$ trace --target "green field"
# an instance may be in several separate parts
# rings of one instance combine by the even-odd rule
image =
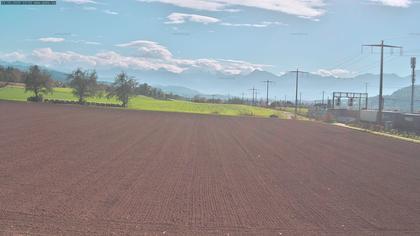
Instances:
[[[297,112],[299,115],[308,116],[308,108],[303,107],[299,107],[297,111]],[[295,108],[293,107],[280,107],[279,110],[288,112],[293,113],[295,112]]]
[[[203,114],[213,114],[235,116],[247,116],[268,117],[273,114],[284,119],[290,118],[290,114],[287,112],[278,111],[259,107],[255,107],[243,105],[225,104],[192,103],[194,102],[175,100],[158,100],[151,98],[142,96],[138,96],[131,99],[128,108],[138,110],[162,111],[171,112],[179,112]],[[9,86],[4,88],[0,88],[0,100],[26,101],[27,97],[34,95],[31,92],[25,93],[24,88],[15,86]],[[73,95],[70,88],[55,88],[53,94],[44,95],[44,99],[77,100]],[[89,98],[86,100],[90,102],[107,103],[119,103],[115,99],[99,98]]]

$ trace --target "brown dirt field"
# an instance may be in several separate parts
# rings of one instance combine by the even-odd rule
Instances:
[[[0,102],[0,234],[9,235],[35,234],[46,235],[265,235],[420,235],[420,145],[319,123],[270,119],[225,117],[94,108],[40,104]]]

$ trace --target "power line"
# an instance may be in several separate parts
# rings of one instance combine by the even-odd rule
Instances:
[[[378,63],[380,63],[381,60],[379,59],[375,59],[373,63],[371,63],[355,67],[354,66],[354,71],[360,71],[355,75],[359,75],[369,71],[374,68],[376,68]],[[392,61],[398,58],[399,57],[393,56],[389,56],[391,57],[384,58],[384,63],[387,63]]]
[[[353,56],[347,60],[343,60],[342,62],[331,68],[332,69],[342,67],[345,65],[352,64],[360,60],[360,58],[361,60],[363,56],[362,54],[358,54],[355,56]]]

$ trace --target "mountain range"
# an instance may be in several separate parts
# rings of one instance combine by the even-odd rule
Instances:
[[[129,69],[123,70],[137,79],[139,83],[147,83],[162,90],[187,97],[192,97],[196,95],[218,95],[222,97],[229,96],[242,96],[242,92],[245,98],[252,98],[251,88],[255,87],[258,91],[257,98],[266,98],[266,85],[262,82],[269,80],[274,82],[270,84],[269,96],[271,100],[286,100],[293,101],[295,97],[295,73],[288,73],[280,75],[276,75],[267,71],[257,70],[245,75],[226,75],[210,71],[187,71],[177,74],[162,70],[141,71]],[[332,92],[336,91],[347,92],[365,92],[367,83],[367,91],[370,97],[377,96],[379,89],[379,75],[366,73],[350,78],[339,78],[331,76],[323,76],[312,73],[309,73],[300,75],[299,84],[299,92],[302,93],[302,100],[306,101],[321,100],[323,91],[325,92],[325,99],[332,96]],[[395,74],[384,74],[384,95],[390,95],[397,90],[406,87],[411,84],[411,80],[410,76],[399,76]],[[99,80],[107,82],[111,82],[115,76],[121,69],[110,68],[105,70],[98,70]],[[64,81],[70,72],[63,72],[48,67],[44,67],[52,76],[54,80]],[[23,62],[6,62],[0,61],[0,65],[6,66],[10,66],[25,70],[31,65]]]
[[[403,88],[396,91],[390,95],[384,95],[384,109],[387,110],[399,111],[406,112],[410,112],[411,102],[411,94],[412,90],[411,85],[407,87]],[[420,85],[416,85],[414,89],[414,112],[420,112]],[[369,108],[377,109],[379,101],[378,96],[376,96],[369,99]]]
[[[258,98],[266,98],[266,85],[262,82],[269,80],[274,82],[270,84],[269,95],[271,100],[285,100],[294,101],[296,78],[295,73],[288,73],[281,75],[276,75],[266,71],[256,70],[248,74],[242,75],[234,75],[228,76],[212,72],[192,71],[188,71],[178,74],[173,73],[166,71],[148,71],[144,72],[125,70],[131,75],[135,76],[139,81],[144,82],[156,87],[179,88],[186,88],[191,91],[188,95],[201,95],[205,94],[210,95],[218,95],[218,97],[235,96],[241,97],[243,92],[245,97],[252,98],[252,92],[249,90],[254,87],[258,90]],[[325,98],[332,97],[332,93],[337,91],[348,92],[365,92],[367,83],[367,91],[371,97],[376,96],[379,92],[379,75],[366,73],[350,78],[339,78],[331,76],[327,77],[311,73],[300,75],[299,84],[299,92],[302,93],[302,100],[310,101],[322,99],[322,92],[325,91]],[[390,95],[395,91],[411,84],[411,76],[399,76],[395,74],[384,74],[384,95]],[[112,74],[119,73],[115,71],[107,76],[101,78],[107,80],[112,80]],[[176,93],[176,90],[171,92]]]

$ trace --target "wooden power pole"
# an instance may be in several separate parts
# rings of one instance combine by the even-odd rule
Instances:
[[[267,81],[263,81],[261,82],[266,83],[266,105],[268,108],[269,104],[269,87],[270,83],[274,83],[274,81],[266,80]]]
[[[290,73],[296,73],[296,77],[295,98],[295,117],[297,117],[298,106],[298,102],[300,101],[298,101],[299,85],[299,76],[300,74],[309,73],[307,72],[299,71],[299,69],[295,70],[297,71],[290,71]]]

